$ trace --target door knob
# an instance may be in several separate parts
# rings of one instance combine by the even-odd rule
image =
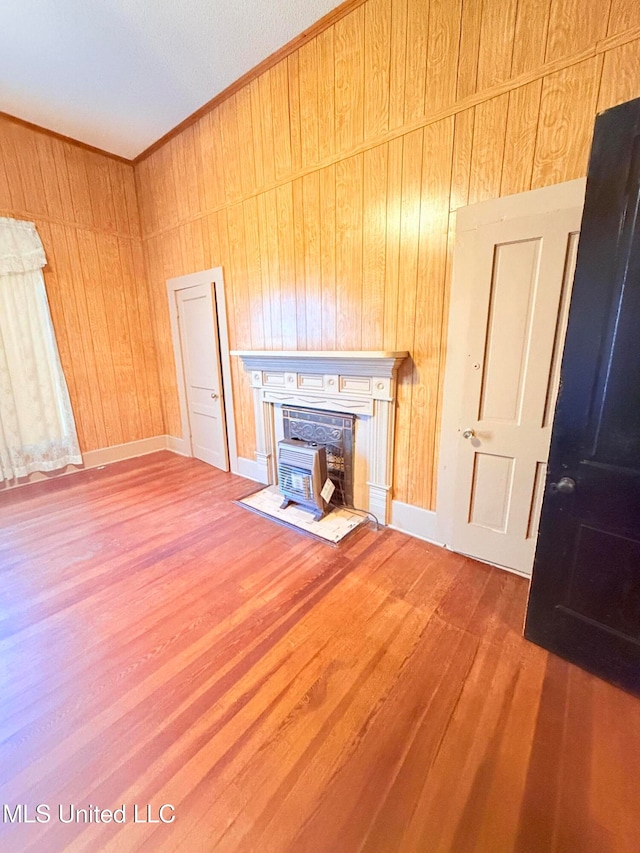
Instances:
[[[215,400],[216,399],[218,398],[218,394],[214,392],[211,393],[211,398]]]
[[[475,433],[473,429],[469,428],[468,428],[464,430],[462,434],[463,438],[468,439],[475,437]]]
[[[550,486],[551,491],[555,493],[566,494],[572,494],[575,490],[576,485],[575,480],[569,477],[563,477],[556,483],[551,483]]]

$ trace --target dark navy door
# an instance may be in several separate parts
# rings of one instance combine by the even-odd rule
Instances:
[[[640,98],[602,113],[596,122],[561,377],[561,385],[553,428],[547,481],[524,635],[538,644],[627,689],[640,693]]]

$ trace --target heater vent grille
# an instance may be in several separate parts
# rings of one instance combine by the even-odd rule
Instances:
[[[313,456],[307,452],[303,452],[306,448],[300,450],[287,446],[280,446],[279,459],[280,465],[284,464],[309,471],[312,465],[313,460]]]
[[[312,478],[309,473],[282,463],[281,461],[280,469],[281,491],[288,496],[298,497],[305,501],[313,499]]]
[[[279,486],[284,498],[283,507],[292,502],[300,504],[314,511],[317,519],[325,514],[326,503],[321,494],[327,476],[326,449],[316,444],[292,439],[282,439],[278,446],[278,472]]]

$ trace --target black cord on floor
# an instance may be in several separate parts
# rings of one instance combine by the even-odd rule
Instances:
[[[370,512],[345,503],[344,484],[340,478],[336,478],[338,482],[342,499],[342,503],[334,505],[343,508],[349,511],[372,519],[375,525],[375,531],[379,531],[379,522],[376,516]]]

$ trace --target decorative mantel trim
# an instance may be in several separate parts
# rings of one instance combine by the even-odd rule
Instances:
[[[393,477],[393,446],[395,419],[396,377],[399,365],[410,354],[405,351],[341,351],[232,351],[231,355],[240,357],[249,373],[254,395],[254,411],[256,422],[256,462],[261,468],[263,482],[276,483],[276,447],[279,433],[276,407],[287,405],[352,413],[367,420],[368,440],[363,443],[367,475],[368,508],[383,524],[389,521],[391,506],[391,488]]]
[[[232,351],[231,355],[240,357],[248,370],[273,370],[297,373],[305,371],[330,374],[341,373],[353,376],[373,376],[389,378],[394,377],[401,362],[410,354],[406,351],[399,352],[389,351],[247,351]]]

